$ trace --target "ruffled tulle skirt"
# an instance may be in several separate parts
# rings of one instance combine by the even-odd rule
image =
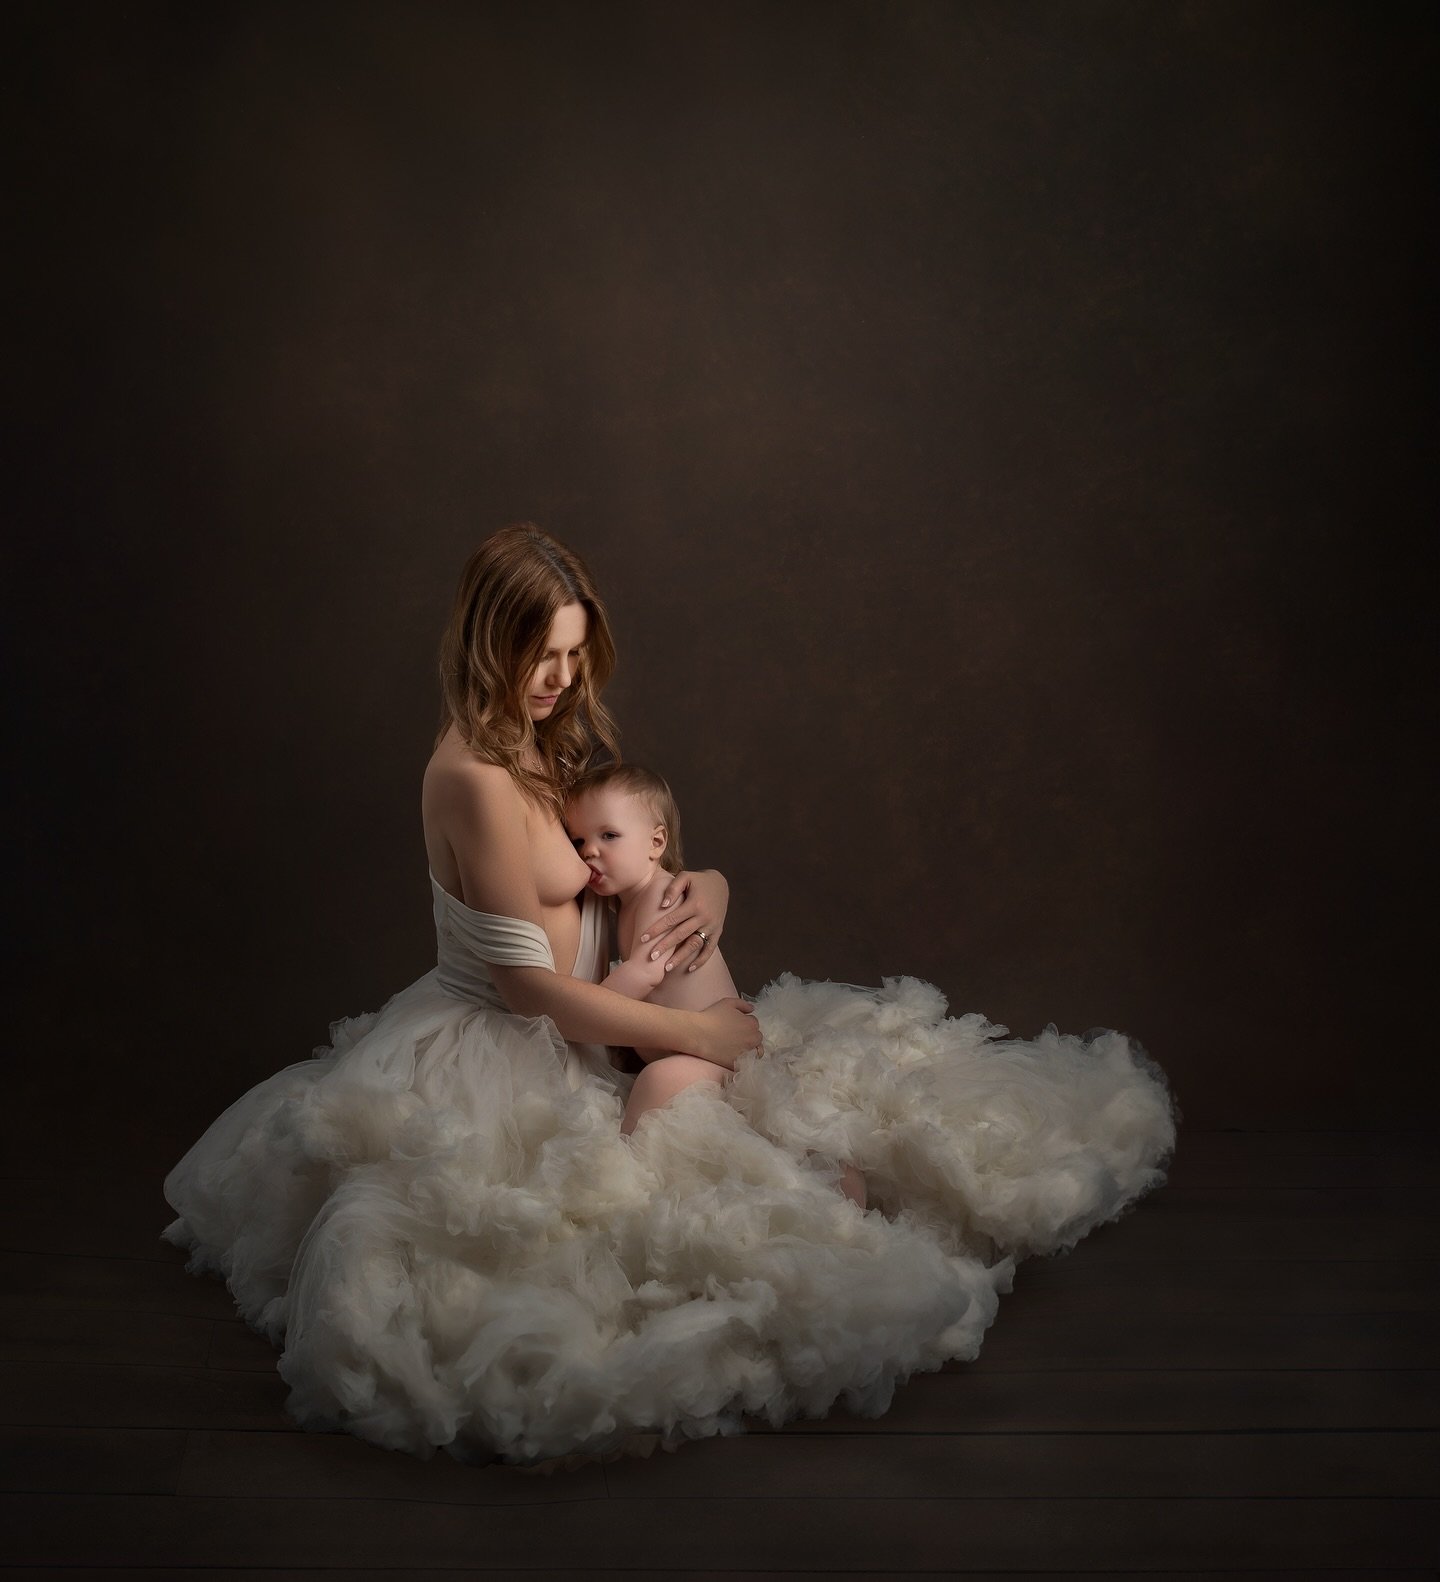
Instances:
[[[188,1267],[224,1276],[242,1315],[280,1347],[289,1413],[306,1428],[343,1428],[383,1446],[535,1468],[674,1447],[693,1437],[742,1432],[746,1414],[771,1423],[824,1415],[834,1404],[877,1417],[908,1375],[976,1355],[1019,1258],[1068,1246],[1161,1182],[1176,1119],[1163,1074],[1121,1033],[1014,1040],[978,1014],[949,1019],[938,990],[913,978],[887,979],[880,990],[782,977],[755,998],[767,1053],[743,1059],[728,1082],[693,1084],[622,1137],[619,1125],[631,1077],[592,1060],[576,1086],[574,1056],[550,1021],[483,1009],[441,990],[432,971],[373,1014],[332,1025],[332,1045],[262,1081],[219,1116],[165,1180],[177,1217],[162,1234],[191,1253]],[[865,1172],[869,1206],[864,1212],[836,1189],[842,1159]]]

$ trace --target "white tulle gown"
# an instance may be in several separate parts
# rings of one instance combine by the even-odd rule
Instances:
[[[165,1178],[165,1196],[178,1216],[162,1235],[190,1252],[189,1268],[223,1275],[244,1318],[278,1345],[289,1413],[306,1428],[342,1428],[388,1448],[545,1468],[743,1430],[745,1413],[778,1424],[834,1406],[878,1417],[907,1375],[976,1355],[1018,1258],[1067,1246],[1159,1183],[1174,1140],[1174,1111],[1163,1075],[1122,1033],[1012,1040],[977,1013],[949,1019],[938,989],[901,976],[874,990],[783,975],[754,999],[767,1052],[743,1058],[730,1082],[693,1084],[623,1137],[618,1128],[630,1083],[602,1047],[566,1043],[550,1020],[506,1012],[486,963],[555,965],[541,928],[468,908],[431,878],[438,965],[375,1012],[331,1025],[332,1045],[262,1081],[224,1111]],[[597,982],[607,968],[604,903],[587,891],[575,974]],[[870,1206],[863,1212],[835,1188],[842,1158],[865,1171]]]

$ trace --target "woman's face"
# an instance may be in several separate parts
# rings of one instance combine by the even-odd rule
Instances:
[[[553,617],[543,656],[533,672],[525,689],[527,708],[531,719],[537,723],[551,716],[563,692],[573,683],[578,670],[588,632],[588,616],[581,603],[573,602],[560,607]]]

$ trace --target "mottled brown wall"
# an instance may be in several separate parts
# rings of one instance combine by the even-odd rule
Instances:
[[[1421,547],[1433,499],[1434,251],[1422,95],[1436,56],[1430,7],[1395,4],[870,3],[809,5],[30,5],[13,21],[23,278],[16,605],[26,759],[13,787],[23,906],[19,966],[36,1008],[11,1059],[103,1132],[138,1071],[155,1083],[154,1105],[129,1105],[162,1156],[246,1084],[324,1040],[327,1019],[371,1008],[427,967],[431,943],[416,791],[435,722],[434,651],[459,565],[480,535],[518,515],[543,521],[589,558],[611,600],[623,662],[612,692],[630,752],[673,778],[695,862],[720,865],[735,885],[727,953],[750,991],[781,970],[862,982],[908,971],[1020,1032],[1110,1024],[1136,1033],[1173,1075],[1189,1121],[1214,1125],[1411,1123],[1434,1060],[1410,907],[1432,816],[1421,751],[1432,722]]]

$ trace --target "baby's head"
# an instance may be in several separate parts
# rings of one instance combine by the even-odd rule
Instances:
[[[658,866],[673,874],[682,870],[678,808],[664,778],[636,764],[610,764],[582,773],[569,790],[564,821],[577,850],[593,870],[590,888],[603,895],[617,895],[649,881]]]

